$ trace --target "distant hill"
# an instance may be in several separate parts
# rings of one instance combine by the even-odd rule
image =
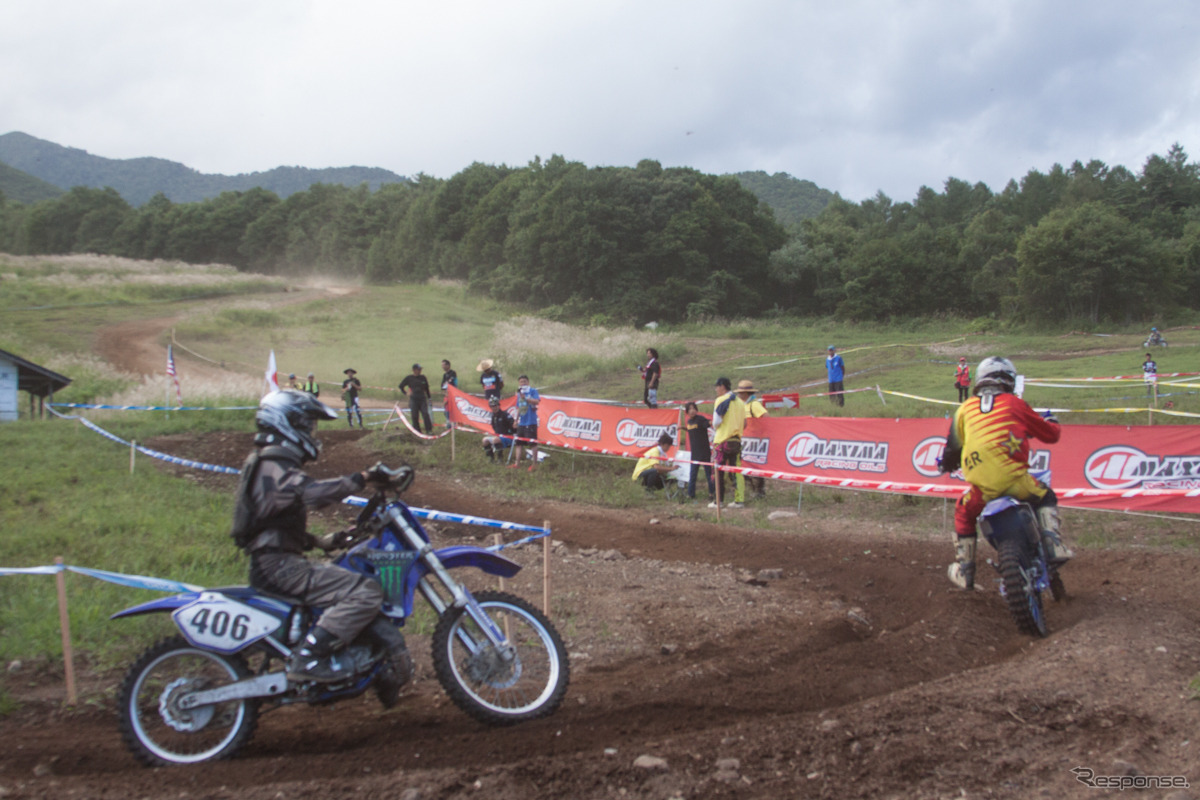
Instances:
[[[373,190],[386,183],[404,182],[405,178],[385,169],[358,166],[316,169],[297,167],[279,167],[266,171],[231,176],[201,173],[180,163],[158,158],[113,159],[92,155],[81,149],[66,147],[19,132],[0,134],[0,162],[65,190],[78,185],[97,188],[112,187],[131,205],[142,205],[160,191],[174,202],[193,202],[215,197],[226,191],[243,191],[260,186],[284,197],[319,183],[357,186],[366,183]]]
[[[819,187],[811,181],[799,179],[782,172],[769,175],[763,171],[737,173],[733,175],[746,188],[772,207],[779,223],[790,229],[796,229],[802,220],[818,216],[835,196],[833,192]]]
[[[5,163],[0,163],[0,192],[8,200],[29,204],[63,195],[64,190]]]

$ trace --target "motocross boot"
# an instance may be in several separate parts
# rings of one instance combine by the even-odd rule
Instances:
[[[964,590],[974,590],[975,564],[977,541],[976,536],[957,536],[956,541],[956,561],[949,566],[948,577],[953,584]]]
[[[367,628],[367,634],[383,647],[387,655],[387,660],[376,677],[373,687],[381,704],[387,710],[397,705],[402,687],[410,681],[414,672],[413,663],[402,634],[389,620],[382,616],[377,616]]]
[[[351,671],[343,664],[335,651],[341,649],[341,643],[338,637],[321,627],[313,627],[307,635],[298,650],[294,650],[287,664],[287,676],[289,680],[331,683],[343,680],[351,676]]]
[[[1038,519],[1042,530],[1042,540],[1046,558],[1050,562],[1056,564],[1062,564],[1073,558],[1074,554],[1062,541],[1060,534],[1060,520],[1057,506],[1045,506],[1037,510]]]

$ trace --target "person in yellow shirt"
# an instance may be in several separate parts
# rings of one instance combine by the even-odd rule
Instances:
[[[740,466],[741,437],[746,415],[746,406],[733,390],[730,378],[719,377],[714,385],[718,392],[718,396],[714,403],[714,408],[712,424],[714,428],[713,447],[714,462],[717,468],[716,489],[716,500],[709,504],[709,508],[716,508],[722,504],[724,493],[724,473],[719,467]],[[744,502],[744,485],[738,486],[735,480],[735,501],[726,505],[729,508],[741,508]]]
[[[766,417],[768,413],[766,407],[755,395],[756,390],[751,380],[740,380],[736,390],[738,396],[746,406],[746,419]],[[745,497],[745,484],[748,483],[752,489],[755,499],[765,499],[765,477],[746,476],[739,472],[737,479],[738,487],[736,493],[739,497]]]
[[[667,454],[673,444],[672,436],[665,433],[659,437],[657,445],[647,450],[638,461],[633,472],[632,479],[636,481],[640,481],[647,492],[666,488],[665,482],[666,476],[674,470],[674,465],[669,459]]]

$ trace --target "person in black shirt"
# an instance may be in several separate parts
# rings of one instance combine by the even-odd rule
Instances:
[[[694,499],[697,479],[699,470],[702,465],[706,475],[708,491],[711,500],[715,499],[713,475],[712,457],[709,437],[710,423],[709,419],[699,414],[697,404],[689,401],[685,406],[687,434],[691,460],[687,493],[688,499]]]
[[[361,408],[359,404],[358,397],[362,387],[354,369],[350,368],[343,371],[347,376],[342,385],[342,398],[345,404],[349,427],[353,428],[353,415],[357,414],[359,426],[363,427]]]
[[[495,461],[496,455],[511,446],[516,432],[514,422],[511,415],[500,408],[500,399],[492,396],[489,400],[489,406],[491,410],[491,424],[495,435],[484,435],[482,442],[483,448],[489,460]]]
[[[661,373],[661,366],[658,360],[658,351],[654,348],[648,348],[646,352],[648,361],[645,366],[638,366],[644,382],[644,389],[643,402],[650,408],[657,408],[657,395]]]
[[[422,373],[422,366],[415,362],[412,366],[412,374],[406,377],[399,385],[400,390],[408,395],[410,415],[413,426],[418,433],[422,433],[422,419],[428,433],[433,434],[433,425],[429,411],[429,400],[431,392],[428,380]]]

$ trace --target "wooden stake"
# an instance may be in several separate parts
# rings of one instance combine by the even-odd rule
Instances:
[[[503,543],[503,535],[497,532],[493,538],[494,544],[498,549]],[[499,580],[499,587],[500,591],[506,591],[506,581],[504,577],[500,575]]]
[[[131,439],[130,446],[130,475],[134,474],[135,465],[136,445],[136,441]]]
[[[454,423],[447,421],[450,428],[451,458],[452,463],[455,459],[456,443],[456,429]]]
[[[56,582],[64,664],[67,696],[67,705],[74,707],[77,703],[77,698],[75,676],[73,664],[73,652],[71,641],[69,619],[65,586],[65,570],[60,570],[56,575]],[[63,557],[55,557],[55,565],[63,566]]]
[[[543,610],[548,618],[550,615],[550,590],[551,536],[547,535],[543,539]],[[550,530],[550,524],[548,520],[543,522],[546,530]]]

